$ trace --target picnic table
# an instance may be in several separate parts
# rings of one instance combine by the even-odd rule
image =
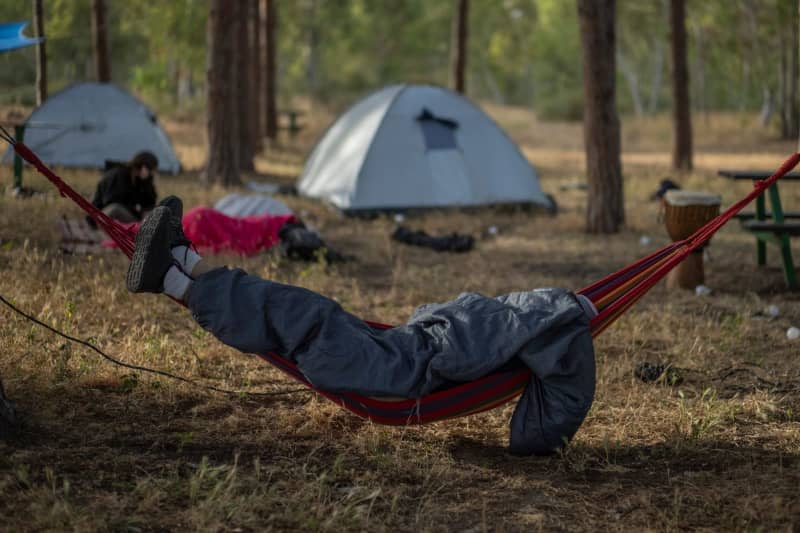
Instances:
[[[791,251],[790,242],[791,237],[800,236],[800,212],[784,212],[777,181],[756,198],[756,212],[745,212],[738,215],[743,227],[755,235],[757,246],[757,263],[761,266],[766,265],[766,244],[771,243],[777,245],[780,249],[786,285],[791,289],[800,289]],[[718,174],[723,177],[734,180],[744,180],[757,181],[769,178],[773,172],[754,170],[719,170]],[[780,179],[787,181],[800,181],[800,172],[791,172]],[[770,212],[766,212],[766,201],[765,194],[769,194]]]

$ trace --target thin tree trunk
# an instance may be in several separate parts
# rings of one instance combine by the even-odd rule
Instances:
[[[264,121],[264,137],[274,142],[277,138],[277,97],[276,74],[276,49],[278,25],[275,0],[261,0],[261,14],[263,18],[263,73],[264,77],[263,81],[264,87],[263,97]]]
[[[694,56],[694,67],[695,77],[694,90],[695,109],[702,112],[707,122],[709,117],[708,113],[705,77],[705,37],[702,26],[699,22],[693,21],[692,26],[693,38],[695,51]]]
[[[240,185],[239,123],[238,108],[236,101],[237,63],[235,59],[237,36],[236,38],[238,2],[226,0],[210,0],[207,30],[207,131],[209,147],[205,178],[208,183],[218,183],[225,186]]]
[[[790,139],[796,138],[800,132],[800,118],[798,115],[798,77],[800,74],[800,61],[798,55],[798,44],[799,40],[798,33],[798,13],[792,9],[792,22],[790,26],[789,39],[789,49],[787,65],[787,99],[785,111],[786,115],[786,133],[785,138]]]
[[[262,147],[263,132],[262,121],[263,116],[261,103],[263,96],[262,85],[263,87],[263,75],[261,65],[261,23],[259,15],[259,0],[249,0],[249,11],[248,22],[250,26],[250,34],[251,38],[250,45],[251,54],[250,61],[251,95],[252,109],[249,115],[252,121],[252,131],[254,138],[253,146],[256,152],[260,151]]]
[[[625,220],[620,151],[620,126],[616,107],[615,62],[615,0],[578,0],[577,4],[582,45],[584,88],[584,132],[588,186],[586,230],[591,233],[616,233]]]
[[[37,106],[41,105],[47,98],[47,76],[46,53],[46,44],[43,39],[37,46],[36,53],[36,98]],[[44,18],[42,0],[34,0],[33,18],[35,34],[37,38],[45,39]]]
[[[628,84],[634,108],[635,115],[638,117],[642,116],[644,111],[639,87],[638,78],[630,65],[627,61],[621,49],[617,50],[617,59],[624,76]]]
[[[759,121],[762,127],[768,126],[773,111],[771,90],[767,84],[762,85],[762,104],[759,116]]]
[[[758,16],[760,4],[757,0],[745,0],[742,5],[744,11],[744,15],[751,41],[749,47],[752,53],[748,54],[748,61],[754,61],[763,57],[761,38],[759,40]],[[765,78],[761,82],[762,94],[762,103],[759,115],[759,122],[762,127],[768,126],[770,120],[773,112],[773,92],[771,86]]]
[[[657,38],[655,45],[655,50],[653,55],[651,83],[648,106],[648,113],[653,114],[658,111],[661,88],[663,79],[664,61],[664,42],[662,38]]]
[[[469,0],[455,0],[456,8],[456,12],[453,22],[452,69],[453,89],[457,92],[462,94],[466,92],[465,79],[465,74],[467,58],[468,25],[469,9]]]
[[[254,156],[254,136],[252,130],[253,123],[250,115],[253,111],[251,107],[251,84],[248,76],[251,66],[248,27],[249,6],[246,2],[236,1],[237,20],[236,27],[237,48],[235,56],[237,75],[233,78],[237,94],[236,99],[239,131],[238,140],[239,144],[240,170],[249,172],[254,170],[253,160]]]
[[[786,38],[785,31],[779,23],[778,36],[778,40],[780,49],[778,77],[778,88],[780,109],[781,129],[781,137],[786,139],[788,130],[787,117],[786,111],[788,100],[788,81],[787,77],[788,61],[786,50]]]
[[[480,56],[479,60],[481,75],[485,83],[486,88],[491,95],[493,103],[500,105],[505,105],[505,99],[502,91],[501,91],[496,79],[486,61],[485,57]]]
[[[687,43],[685,21],[685,0],[671,0],[670,8],[671,54],[673,71],[672,76],[673,100],[673,151],[672,164],[675,169],[684,170],[691,170],[693,166],[692,157],[692,132],[689,96],[689,76],[687,62]]]
[[[111,81],[111,69],[108,42],[108,36],[106,20],[106,13],[105,0],[92,0],[91,10],[92,10],[91,24],[92,30],[95,72],[96,80],[102,83],[107,83]]]
[[[652,65],[651,83],[648,106],[648,113],[653,114],[658,111],[660,97],[663,78],[664,62],[665,53],[664,48],[665,37],[660,31],[653,35],[654,51]],[[661,0],[664,25],[668,25],[669,15],[669,7],[668,0]]]
[[[180,103],[178,91],[179,82],[181,74],[181,68],[180,61],[172,56],[167,62],[167,74],[171,90],[170,93],[173,104],[177,107]]]
[[[312,105],[318,96],[318,59],[319,37],[319,23],[316,16],[317,10],[317,0],[309,0],[306,17],[308,21],[308,59],[306,69],[307,82],[309,93],[311,97]]]

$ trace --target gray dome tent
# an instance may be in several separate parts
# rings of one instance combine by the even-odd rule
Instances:
[[[516,203],[528,203],[553,208],[552,200],[542,192],[536,172],[511,139],[479,108],[461,95],[440,87],[411,85],[392,85],[373,93],[358,102],[336,120],[313,149],[298,182],[298,190],[302,195],[325,200],[347,212]]]
[[[32,112],[27,120],[24,141],[46,164],[73,167],[104,168],[106,161],[128,161],[138,152],[145,150],[152,152],[159,159],[159,171],[175,174],[180,171],[180,163],[166,134],[158,124],[154,113],[138,100],[114,84],[88,82],[73,85],[49,97],[42,105]],[[3,158],[3,162],[11,162],[14,156],[10,148]]]

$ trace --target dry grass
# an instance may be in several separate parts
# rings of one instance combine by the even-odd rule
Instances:
[[[732,223],[714,238],[706,281],[715,291],[708,298],[670,292],[660,285],[597,342],[598,392],[593,409],[567,452],[554,458],[516,458],[504,451],[512,405],[472,418],[396,430],[363,422],[323,399],[304,393],[269,400],[215,395],[166,380],[134,375],[42,330],[4,308],[0,313],[0,374],[25,417],[24,432],[0,447],[0,530],[454,530],[796,530],[800,525],[800,346],[785,339],[789,324],[800,325],[800,296],[786,292],[773,248],[768,269],[755,269],[753,240]],[[359,259],[334,268],[289,262],[270,254],[248,259],[221,257],[215,261],[242,264],[253,273],[322,291],[362,317],[402,322],[417,304],[449,299],[465,289],[491,294],[549,285],[579,288],[667,241],[656,207],[645,199],[668,172],[669,125],[666,118],[624,124],[628,228],[615,236],[592,237],[582,233],[584,192],[559,189],[583,177],[579,124],[540,124],[524,110],[491,109],[541,169],[544,189],[558,196],[563,209],[557,218],[525,213],[429,214],[408,223],[435,233],[455,230],[479,235],[492,224],[500,235],[479,240],[477,249],[466,255],[441,255],[391,242],[392,220],[344,220],[320,204],[286,197],[335,247]],[[224,347],[199,329],[183,309],[162,297],[129,295],[123,287],[124,259],[114,252],[92,257],[61,255],[56,248],[55,217],[79,213],[29,172],[26,182],[48,193],[28,200],[0,197],[0,294],[67,333],[92,340],[124,360],[163,369],[220,386],[250,390],[277,390],[292,386],[276,370]],[[795,147],[753,127],[749,117],[715,115],[697,120],[698,171],[680,180],[692,188],[719,191],[729,203],[749,190],[715,177],[717,167],[776,167]],[[304,151],[325,121],[324,115],[297,143],[258,163],[261,172],[287,177],[298,172]],[[202,160],[202,139],[197,121],[167,123],[186,165],[196,169]],[[658,361],[689,369],[678,386],[641,384],[631,374],[640,361]],[[189,204],[214,201],[223,191],[203,189],[190,173],[159,181],[160,193],[180,193]],[[94,173],[63,171],[65,177],[88,195],[96,178]],[[783,187],[785,202],[800,208],[800,183]],[[762,311],[774,303],[782,313],[767,319]],[[642,234],[653,238],[650,246],[639,245]],[[742,370],[725,377],[730,366]]]

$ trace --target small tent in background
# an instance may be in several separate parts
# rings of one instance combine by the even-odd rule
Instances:
[[[53,95],[34,111],[26,121],[25,142],[46,164],[73,167],[104,168],[107,161],[128,161],[138,152],[145,150],[152,152],[159,159],[159,171],[175,174],[180,171],[180,163],[166,134],[158,124],[154,113],[134,97],[113,84],[88,82],[73,85]],[[12,162],[14,152],[9,148],[4,157],[3,162]]]
[[[446,89],[432,86],[396,85],[383,88],[358,102],[336,120],[313,149],[297,185],[301,195],[325,200],[347,212],[520,203],[537,204],[550,209],[554,207],[551,199],[541,190],[536,172],[511,139],[478,107],[462,96]]]

